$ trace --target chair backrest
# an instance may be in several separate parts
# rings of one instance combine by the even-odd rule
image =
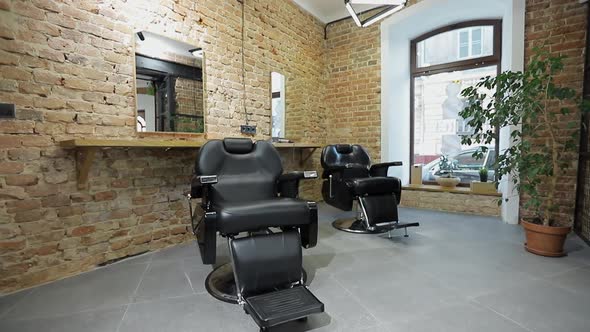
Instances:
[[[349,164],[355,164],[369,168],[371,164],[370,156],[364,148],[360,145],[340,144],[328,145],[322,150],[321,161],[322,167],[326,168],[342,166]]]
[[[271,143],[264,141],[253,143],[251,139],[245,138],[227,138],[223,140],[212,140],[208,142],[200,149],[195,166],[195,174],[200,175],[217,175],[218,180],[209,193],[212,203],[252,201],[276,197],[276,183],[283,170],[281,160],[277,151]]]

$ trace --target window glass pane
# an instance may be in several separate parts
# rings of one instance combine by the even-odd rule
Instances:
[[[460,94],[461,90],[475,84],[484,76],[495,76],[497,72],[497,66],[490,66],[481,68],[416,77],[414,81],[414,149],[413,164],[424,164],[423,181],[428,182],[434,181],[438,168],[438,158],[443,154],[447,155],[452,159],[457,161],[457,168],[454,175],[461,178],[461,182],[466,184],[479,179],[478,169],[484,166],[487,158],[476,160],[471,156],[478,147],[462,145],[460,135],[468,133],[470,129],[458,114],[464,108],[464,102]],[[494,142],[488,146],[490,153],[495,155]],[[493,177],[493,173],[490,169],[490,176]]]
[[[452,62],[458,61],[464,58],[471,57],[480,57],[493,55],[493,26],[482,26],[478,27],[457,29],[438,34],[422,41],[417,44],[417,49],[416,62],[418,67],[424,67]],[[478,47],[471,46],[477,41]],[[470,29],[473,35],[470,37]],[[470,48],[473,54],[469,53]],[[474,31],[477,31],[473,36]]]
[[[494,168],[496,159],[496,154],[494,153],[489,153],[488,156],[486,164],[486,168],[490,169],[490,170]]]
[[[472,30],[472,40],[471,44],[472,48],[472,56],[480,56],[482,52],[482,32],[481,28],[476,28]]]
[[[466,44],[462,44],[460,47],[459,56],[459,58],[465,58],[469,57],[469,46],[466,42]]]
[[[464,30],[459,32],[459,40],[461,45],[467,44],[469,41],[469,32],[468,30]]]
[[[472,168],[479,169],[484,161],[475,159],[473,156],[473,153],[469,152],[466,152],[459,154],[454,157],[457,163],[457,167],[460,169],[470,169]]]
[[[482,51],[482,47],[481,42],[473,42],[472,45],[472,56],[475,57],[481,56]]]

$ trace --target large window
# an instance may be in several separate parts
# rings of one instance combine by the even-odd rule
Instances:
[[[434,183],[438,170],[438,160],[441,155],[447,155],[455,161],[455,175],[461,177],[461,185],[468,185],[471,181],[479,179],[478,170],[483,167],[492,168],[498,149],[497,140],[491,145],[483,160],[475,160],[471,155],[480,147],[461,145],[461,135],[471,132],[466,123],[458,114],[464,107],[465,103],[460,94],[463,89],[473,85],[484,76],[497,76],[501,63],[501,20],[482,20],[461,23],[435,30],[416,39],[411,42],[412,95],[410,164],[423,164],[423,183]],[[493,177],[493,168],[489,174]]]

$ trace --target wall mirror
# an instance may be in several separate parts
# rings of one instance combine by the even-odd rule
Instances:
[[[203,72],[204,56],[202,48],[145,31],[135,33],[135,48],[137,123],[137,132],[177,132],[204,133],[204,95]]]
[[[271,114],[272,130],[271,136],[274,138],[285,138],[285,122],[286,118],[285,114],[286,108],[285,97],[285,76],[276,72],[271,72]]]

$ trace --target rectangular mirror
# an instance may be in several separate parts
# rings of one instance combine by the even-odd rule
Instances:
[[[285,111],[286,107],[285,98],[285,76],[279,73],[275,72],[271,72],[271,112],[272,131],[271,136],[274,138],[285,138]]]
[[[137,112],[137,132],[179,132],[204,133],[204,95],[203,72],[204,55],[202,48],[145,31],[135,33],[136,90]]]

